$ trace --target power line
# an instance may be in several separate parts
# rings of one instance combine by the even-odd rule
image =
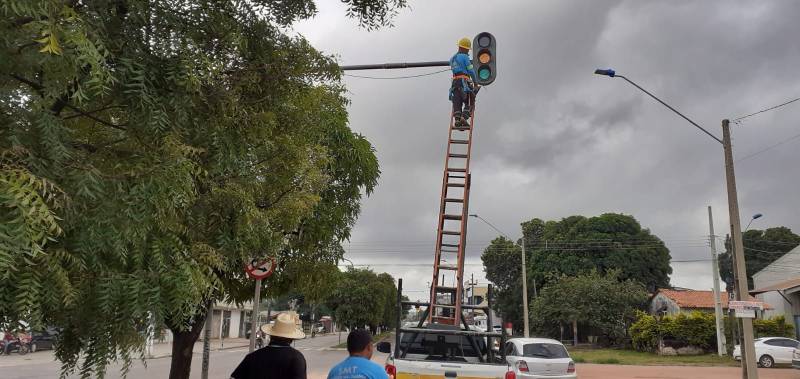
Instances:
[[[800,138],[800,133],[790,137],[772,145],[770,145],[762,149],[748,155],[744,157],[738,159],[734,162],[739,162],[753,157],[772,149],[789,142],[796,139]]]
[[[757,111],[740,117],[735,118],[731,121],[736,122],[737,122],[741,120],[755,115],[773,110],[784,106],[800,100],[800,97],[799,97],[774,106]]]
[[[382,80],[389,80],[402,79],[415,78],[433,75],[450,71],[449,67],[448,69],[422,74],[405,76],[389,77],[378,77],[364,76],[348,74],[342,74],[345,76],[357,78],[367,79]]]

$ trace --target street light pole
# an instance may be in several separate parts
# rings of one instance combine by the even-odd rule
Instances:
[[[594,74],[621,78],[648,95],[666,107],[715,140],[723,145],[725,164],[727,194],[728,192],[729,219],[731,226],[734,252],[733,259],[736,269],[737,277],[736,300],[748,300],[748,289],[743,249],[742,234],[739,214],[738,199],[736,189],[733,157],[729,123],[728,119],[722,120],[723,140],[720,139],[660,99],[626,77],[619,75],[612,69],[596,69]],[[758,379],[755,357],[752,320],[748,318],[742,318],[743,339],[741,344],[743,368],[742,377],[746,379]]]
[[[524,337],[529,339],[529,329],[528,306],[528,302],[526,278],[527,274],[526,267],[526,257],[524,231],[523,234],[521,248],[522,252],[521,257],[522,296],[523,314]],[[485,223],[500,234],[505,238],[513,242],[513,240],[489,222],[481,217],[477,214],[471,214],[468,216],[474,217]],[[490,325],[491,329],[494,326]]]
[[[715,319],[717,339],[718,355],[722,356],[726,354],[725,337],[723,330],[723,323],[722,306],[720,296],[718,258],[716,249],[716,245],[713,222],[712,210],[711,206],[708,206],[709,226],[709,240],[711,249],[712,257],[713,294],[714,295],[715,313]]]

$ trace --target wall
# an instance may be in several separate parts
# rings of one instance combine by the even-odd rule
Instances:
[[[241,315],[241,310],[232,310],[231,313],[229,333],[228,338],[235,338],[239,336],[240,325]]]

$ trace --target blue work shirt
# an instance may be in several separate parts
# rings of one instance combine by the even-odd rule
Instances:
[[[346,359],[331,369],[328,375],[327,379],[389,379],[383,367],[363,357],[357,356],[351,356]]]
[[[450,60],[450,65],[453,75],[461,75],[463,74],[468,75],[472,78],[473,82],[477,82],[476,75],[473,65],[468,55],[468,54],[459,52],[454,55]]]

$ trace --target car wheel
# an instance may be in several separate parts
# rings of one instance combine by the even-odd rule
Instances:
[[[764,355],[760,357],[758,362],[760,366],[766,368],[770,368],[774,366],[774,360],[771,356],[767,355]]]

